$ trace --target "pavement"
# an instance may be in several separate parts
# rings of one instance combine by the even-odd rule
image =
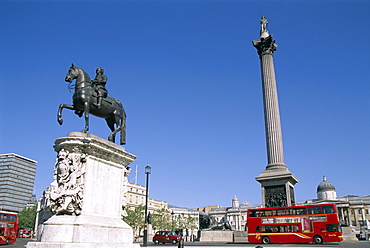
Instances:
[[[283,247],[302,248],[309,248],[307,247],[314,248],[370,248],[370,241],[345,241],[338,243],[325,243],[321,245],[313,244],[312,243],[306,244],[269,244],[265,245],[263,244],[241,243],[215,243],[193,242],[185,242],[183,248],[244,248],[251,247],[255,248],[261,246],[258,248],[279,248]],[[18,238],[16,242],[12,244],[3,247],[10,248],[23,248],[30,241],[34,241],[30,239]],[[178,245],[166,244],[161,244],[157,245],[150,242],[147,247],[154,248],[154,247],[158,248],[179,248]],[[140,245],[140,248],[143,247],[141,242],[134,243]]]

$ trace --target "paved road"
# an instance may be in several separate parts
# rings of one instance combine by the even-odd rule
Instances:
[[[309,247],[314,248],[370,248],[370,241],[355,241],[351,242],[329,243],[320,245],[312,244],[276,244],[260,245],[264,248],[275,248],[284,247],[305,248]],[[229,244],[221,243],[203,243],[195,242],[193,243],[189,242],[184,244],[184,248],[188,247],[191,248],[238,248],[255,247],[259,244],[243,243],[227,243]],[[30,239],[18,238],[16,242],[12,244],[1,246],[1,248],[24,248],[25,244],[30,241]],[[179,246],[170,244],[160,245],[156,245],[152,243],[149,243],[148,246],[154,248],[154,247],[161,248],[176,248]]]

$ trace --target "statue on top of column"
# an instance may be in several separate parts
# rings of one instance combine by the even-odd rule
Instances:
[[[266,18],[265,20],[265,15],[262,15],[261,19],[262,18],[260,22],[261,24],[260,38],[265,38],[269,36],[268,32],[267,27],[268,22]]]

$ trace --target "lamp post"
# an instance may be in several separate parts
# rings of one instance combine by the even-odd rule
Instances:
[[[149,164],[149,162],[145,168],[146,180],[146,195],[145,212],[145,220],[144,231],[143,246],[146,247],[147,247],[147,245],[148,239],[147,241],[148,235],[147,231],[148,229],[148,194],[148,190],[149,174],[151,174],[151,168]]]
[[[173,232],[174,230],[174,214],[175,214],[173,210],[171,210],[171,218],[172,216],[171,221],[172,219],[171,228]]]

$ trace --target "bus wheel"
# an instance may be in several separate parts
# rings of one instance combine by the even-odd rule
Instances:
[[[262,239],[262,243],[265,244],[269,244],[270,242],[270,238],[268,236],[264,236]]]
[[[322,244],[323,242],[323,238],[321,236],[317,235],[315,237],[314,235],[313,242],[316,244]]]

